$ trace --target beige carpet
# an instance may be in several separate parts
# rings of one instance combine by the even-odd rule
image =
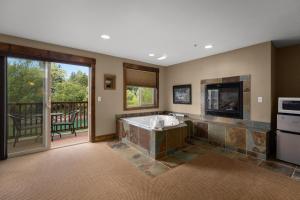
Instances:
[[[6,161],[0,162],[0,199],[3,200],[46,200],[97,199],[102,200],[116,199],[120,200],[127,199],[134,199],[138,200],[149,199],[161,200],[190,199],[228,199],[232,200],[237,199],[295,199],[300,200],[300,183],[280,175],[252,165],[211,153],[201,156],[189,163],[182,165],[167,172],[155,178],[151,178],[145,175],[117,154],[104,143],[92,144],[88,143],[79,145],[56,149],[42,153],[11,159]]]

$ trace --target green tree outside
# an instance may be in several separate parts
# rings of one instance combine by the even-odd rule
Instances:
[[[44,71],[43,62],[27,60],[23,59],[8,59],[8,99],[8,103],[33,103],[43,102],[43,87]]]
[[[8,58],[8,103],[38,103],[43,102],[44,86],[44,62],[22,59]],[[83,101],[88,101],[88,75],[80,71],[71,74],[69,78],[66,78],[66,72],[59,64],[55,63],[51,63],[51,79],[52,77],[51,96],[52,102]]]
[[[154,104],[154,94],[155,90],[154,88],[140,87],[133,86],[129,86],[127,89],[127,106],[130,107],[148,106]]]

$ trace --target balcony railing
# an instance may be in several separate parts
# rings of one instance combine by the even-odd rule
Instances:
[[[18,116],[20,120],[18,125],[20,130],[20,137],[32,137],[42,135],[43,129],[43,103],[8,103],[8,112],[10,116]],[[74,123],[76,130],[83,129],[88,129],[88,102],[52,102],[51,105],[51,122],[68,122],[70,119],[70,112],[77,110],[79,111],[78,116]],[[16,124],[14,124],[12,117],[8,117],[8,138],[10,139],[14,138],[14,133],[15,135],[14,129],[16,128]],[[69,126],[67,125],[57,127],[59,131],[63,132],[69,130]]]

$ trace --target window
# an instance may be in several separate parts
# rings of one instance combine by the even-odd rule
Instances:
[[[154,88],[141,87],[133,86],[127,86],[127,92],[126,90],[127,100],[127,106],[128,108],[141,107],[145,107],[149,106],[151,107],[154,105],[155,101],[154,101],[156,89]]]
[[[124,63],[124,110],[144,109],[149,108],[158,108],[158,87],[159,69],[141,66],[134,65],[132,64]]]

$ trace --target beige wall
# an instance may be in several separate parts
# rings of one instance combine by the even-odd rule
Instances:
[[[204,79],[220,78],[241,75],[251,75],[251,120],[266,122],[271,122],[271,42],[270,42],[260,44],[232,51],[204,58],[175,65],[167,68],[166,73],[166,83],[165,87],[166,99],[166,108],[171,111],[195,114],[200,114],[200,81]],[[192,105],[176,105],[172,103],[172,86],[177,84],[192,84]],[[263,97],[263,103],[258,103],[256,98],[260,96]]]
[[[252,93],[251,98],[251,119],[256,121],[271,122],[271,64],[272,66],[271,57],[272,47],[271,42],[264,43],[232,51],[167,67],[160,67],[160,107],[156,109],[136,111],[123,111],[123,62],[135,63],[153,67],[159,67],[154,65],[148,64],[126,59],[75,49],[40,42],[3,35],[0,34],[0,42],[5,42],[66,53],[84,56],[91,57],[96,59],[96,96],[102,96],[102,102],[96,102],[96,135],[102,135],[115,133],[115,115],[120,113],[143,112],[162,110],[167,110],[195,114],[200,114],[200,81],[204,79],[242,75],[251,75],[251,89]],[[192,83],[193,97],[193,101],[192,105],[174,105],[172,102],[172,86],[176,84],[187,84]],[[117,89],[113,91],[103,89],[103,77],[105,73],[116,74],[117,78]],[[257,96],[263,96],[263,103],[257,103]]]
[[[125,59],[110,56],[101,54],[84,51],[50,44],[29,40],[8,36],[0,34],[0,42],[3,42],[21,45],[49,50],[77,55],[91,57],[96,59],[96,100],[97,96],[101,96],[103,101],[99,103],[96,101],[96,135],[103,135],[113,133],[115,133],[115,114],[125,113],[123,110],[123,62],[127,62],[132,63],[146,65],[144,66],[159,67],[153,65]],[[103,80],[104,76],[104,73],[116,74],[117,78],[116,90],[104,90]],[[153,109],[138,111],[131,111],[134,112],[147,112],[165,109],[164,102],[164,92],[162,92],[164,83],[164,74],[165,68],[160,68],[160,96],[159,109]]]

